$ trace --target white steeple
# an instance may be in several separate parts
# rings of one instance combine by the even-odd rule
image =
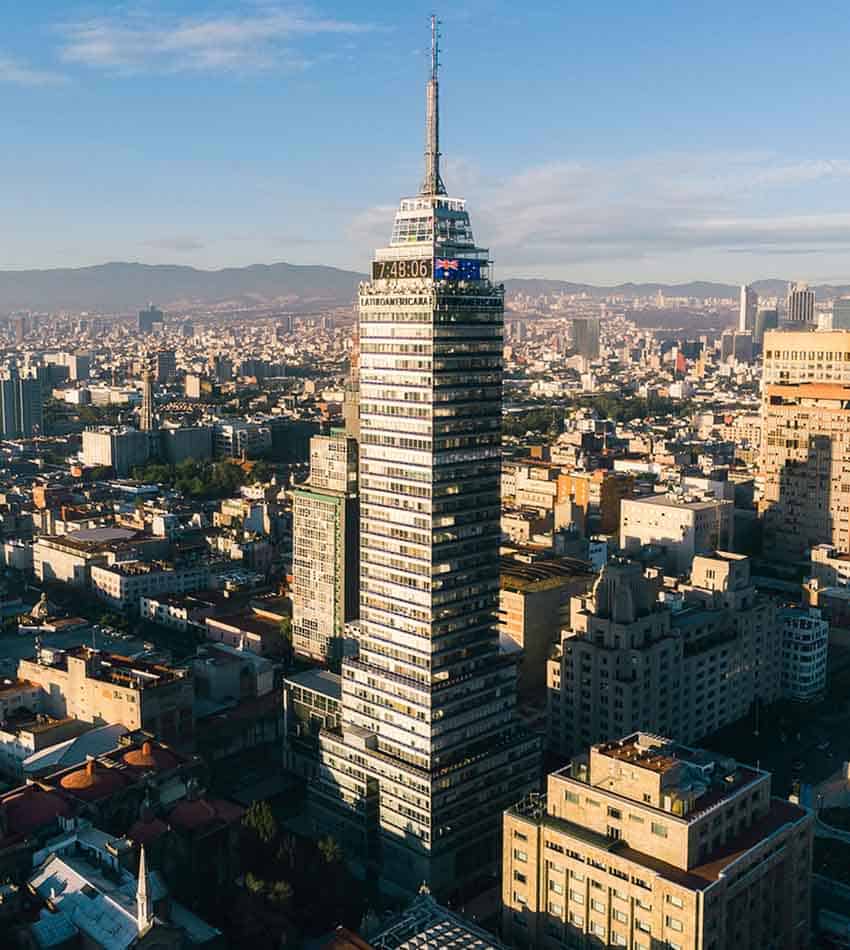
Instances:
[[[139,934],[143,933],[153,924],[153,911],[152,900],[148,888],[148,880],[144,847],[142,843],[140,851],[138,878],[136,899],[137,907],[137,925]]]

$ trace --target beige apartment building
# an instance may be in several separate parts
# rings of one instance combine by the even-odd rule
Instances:
[[[605,566],[589,595],[572,597],[569,625],[547,665],[548,741],[551,751],[566,757],[592,744],[639,730],[669,735],[681,742],[695,743],[704,736],[747,715],[754,702],[771,703],[780,697],[782,665],[782,637],[778,629],[775,603],[758,595],[750,580],[750,560],[742,555],[719,552],[695,558],[689,583],[680,583],[674,592],[676,609],[658,600],[663,580],[657,571],[644,572],[637,562],[613,561]]]
[[[730,550],[732,546],[734,505],[732,501],[713,498],[699,498],[683,495],[666,494],[643,498],[622,499],[620,519],[620,546],[627,553],[636,554],[646,547],[651,546],[658,548],[662,555],[665,569],[676,574],[687,574],[695,555],[706,554],[719,549]]]
[[[636,733],[622,739],[589,747],[589,752],[548,777],[547,796],[530,797],[504,814],[502,875],[503,935],[516,950],[627,946],[633,950],[739,950],[761,948],[796,950],[809,946],[813,816],[803,808],[771,796],[771,774],[717,754],[680,745],[652,734]]]
[[[772,384],[822,383],[850,385],[850,331],[844,330],[824,331],[808,330],[776,330],[766,332],[764,337],[762,382],[764,388]]]
[[[164,562],[127,561],[113,564],[109,566],[92,565],[90,571],[91,587],[96,596],[118,610],[138,610],[142,596],[185,593],[209,587],[211,578],[209,565],[205,563],[180,567]]]
[[[501,564],[499,606],[499,632],[514,642],[523,652],[519,667],[519,693],[522,698],[534,699],[542,697],[546,682],[546,665],[554,645],[558,642],[560,630],[569,623],[570,600],[574,595],[588,591],[595,576],[575,562],[558,559],[535,560],[527,562],[518,558],[502,557]]]
[[[94,725],[121,724],[130,730],[144,729],[171,743],[183,745],[192,741],[194,690],[190,671],[128,658],[79,646],[67,651],[42,650],[36,659],[19,661],[18,677],[41,688],[43,711],[57,718],[72,717]]]
[[[764,493],[759,505],[764,521],[764,549],[777,558],[793,559],[803,557],[805,550],[821,544],[829,544],[843,552],[850,550],[850,384],[824,383],[796,383],[781,385],[767,385],[764,390],[761,471]]]

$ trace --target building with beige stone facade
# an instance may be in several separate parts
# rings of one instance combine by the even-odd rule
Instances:
[[[850,551],[850,383],[844,383],[795,383],[766,385],[764,390],[761,468],[763,492],[759,507],[764,520],[764,549],[779,559],[800,559],[807,549],[827,543],[842,552]]]
[[[778,330],[766,332],[764,337],[762,382],[764,387],[775,384],[790,384],[816,382],[845,385],[850,385],[850,331],[844,330],[822,331],[808,329],[804,330]]]
[[[780,698],[782,663],[782,637],[778,628],[775,603],[759,595],[750,581],[750,560],[742,555],[721,552],[694,558],[690,582],[677,585],[674,607],[659,601],[662,579],[657,571],[644,572],[638,563],[612,560],[601,573],[589,595],[572,597],[569,627],[563,631],[560,644],[547,664],[548,740],[551,751],[566,757],[589,746],[639,729],[669,735],[682,742],[695,743],[709,733],[746,716],[755,702],[768,703]]]
[[[620,512],[620,547],[633,556],[647,547],[657,548],[665,569],[676,574],[687,574],[695,555],[706,554],[719,549],[731,550],[733,538],[733,502],[729,500],[674,494],[670,494],[622,500]]]
[[[505,813],[502,875],[503,935],[514,948],[628,947],[634,950],[742,950],[747,947],[795,950],[809,946],[813,816],[805,809],[771,796],[771,774],[716,754],[683,746],[651,734],[637,733],[613,742],[592,746],[587,754],[549,776],[547,795],[528,799]]]
[[[192,741],[194,690],[190,671],[106,653],[80,646],[66,651],[42,650],[39,658],[19,661],[18,676],[42,689],[42,710],[54,717],[72,717],[94,725],[121,724],[130,730],[144,729],[171,743],[183,745]]]
[[[542,697],[546,681],[546,665],[554,645],[558,642],[561,629],[569,623],[570,602],[573,595],[588,592],[595,576],[579,562],[565,559],[543,559],[526,562],[520,559],[502,556],[501,563],[499,607],[499,633],[511,639],[524,652],[519,667],[519,695],[531,699]]]

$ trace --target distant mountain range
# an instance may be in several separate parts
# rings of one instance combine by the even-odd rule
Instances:
[[[667,297],[689,297],[701,299],[739,297],[740,285],[701,281],[695,281],[683,284],[639,283],[628,282],[616,285],[604,286],[545,279],[513,279],[505,281],[507,291],[514,293],[520,293],[532,296],[562,293],[570,294],[585,293],[601,298],[611,295],[622,295],[626,297],[646,297],[654,295],[660,290]],[[750,283],[760,296],[784,298],[789,281],[778,279],[767,279]],[[850,285],[812,285],[818,298],[830,298],[850,293]]]
[[[353,301],[358,283],[365,275],[326,266],[298,265],[283,263],[207,271],[180,265],[147,265],[135,263],[109,263],[90,267],[67,269],[0,271],[0,311],[24,309],[42,311],[68,310],[73,311],[132,312],[152,301],[165,309],[231,302],[235,305],[258,304],[277,304],[286,309],[300,310],[348,304]]]
[[[187,266],[128,263],[109,263],[92,267],[10,271],[0,271],[0,312],[13,310],[131,312],[152,301],[165,309],[230,303],[235,306],[268,305],[298,311],[351,304],[364,274],[326,266],[281,263],[215,270],[202,270]],[[599,298],[614,294],[649,297],[660,289],[665,296],[702,298],[735,297],[739,293],[736,285],[697,281],[685,284],[627,283],[607,287],[549,279],[510,279],[505,282],[508,294],[586,293]],[[754,282],[754,288],[764,296],[784,295],[787,281],[773,279]],[[850,293],[850,285],[814,287],[819,298]]]

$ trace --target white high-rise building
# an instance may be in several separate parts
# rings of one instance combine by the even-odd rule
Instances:
[[[413,893],[424,881],[441,897],[497,868],[501,810],[539,785],[539,740],[521,729],[515,716],[516,658],[501,651],[498,636],[503,287],[493,282],[488,250],[475,246],[464,200],[448,197],[440,173],[436,24],[432,22],[432,69],[427,88],[426,176],[418,196],[401,200],[389,246],[376,251],[371,280],[361,283],[359,333],[361,543],[359,656],[343,660],[341,727],[320,733],[320,768],[313,801],[318,826],[343,840],[346,852],[379,872],[384,885]]]
[[[759,300],[757,292],[750,285],[742,285],[740,289],[740,301],[739,312],[738,331],[744,333],[748,332],[752,333],[755,331]]]

